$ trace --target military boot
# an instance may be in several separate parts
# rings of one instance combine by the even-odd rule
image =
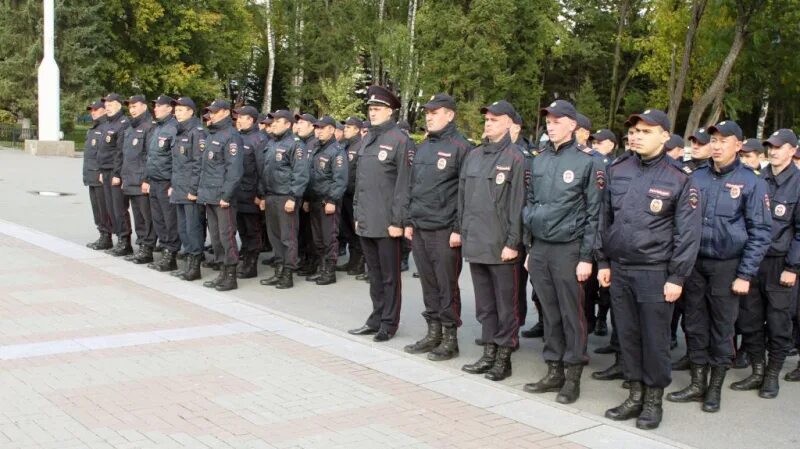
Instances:
[[[411,354],[427,353],[437,347],[442,342],[442,326],[440,321],[434,320],[427,320],[427,334],[420,340],[404,347],[404,351]]]
[[[221,271],[225,274],[222,280],[216,284],[214,288],[218,291],[228,291],[233,290],[238,288],[237,279],[237,265],[223,265],[222,269]]]
[[[238,270],[237,275],[238,278],[245,279],[253,278],[257,276],[257,270],[258,252],[247,252],[244,256],[241,265]]]
[[[272,286],[277,285],[284,269],[284,265],[275,265],[274,272],[273,276],[260,280],[259,283],[266,286]]]
[[[150,263],[154,260],[153,257],[153,249],[151,246],[141,245],[137,253],[133,255],[132,259],[130,261],[136,264],[141,264]]]
[[[492,368],[497,355],[498,348],[496,344],[490,343],[486,343],[484,346],[484,353],[475,363],[463,365],[462,370],[471,374],[484,374]]]
[[[457,327],[454,325],[450,326],[442,326],[442,340],[440,344],[428,353],[427,358],[433,361],[442,361],[451,359],[458,356],[459,352],[457,334]]]
[[[88,248],[96,250],[105,250],[113,248],[113,242],[110,234],[105,233],[101,233],[99,237],[96,241],[85,244]]]
[[[350,256],[354,258],[353,265],[348,269],[347,274],[353,276],[360,276],[366,274],[365,267],[365,261],[364,257],[362,253],[359,252],[352,256]]]
[[[560,391],[566,381],[564,371],[563,363],[560,361],[546,361],[548,370],[544,377],[537,382],[525,384],[523,390],[529,393],[542,393]]]
[[[317,285],[328,285],[336,283],[336,273],[335,269],[334,264],[330,263],[326,263],[323,267],[322,273],[320,275],[315,281]]]
[[[275,285],[277,289],[288,289],[293,287],[293,270],[285,267],[282,271],[281,276],[277,284]]]
[[[604,370],[591,373],[591,377],[596,380],[608,381],[613,380],[623,379],[624,375],[619,353],[614,353],[615,362],[608,368]]]
[[[644,405],[641,413],[637,419],[636,424],[637,428],[645,430],[651,430],[659,427],[663,414],[662,402],[663,396],[663,388],[645,387],[644,401]]]
[[[703,402],[702,410],[711,413],[716,412],[720,409],[721,399],[721,392],[726,374],[727,368],[720,366],[712,366],[710,371],[709,383]]]
[[[185,271],[178,277],[181,279],[187,281],[191,281],[196,280],[201,278],[201,268],[200,270],[202,255],[187,255],[187,267]]]
[[[799,360],[797,368],[788,373],[784,376],[784,380],[788,382],[800,382],[800,362]]]
[[[640,381],[633,381],[632,380],[628,398],[619,406],[609,409],[605,413],[605,417],[617,421],[622,421],[638,417],[642,411],[644,400],[644,384]]]
[[[737,382],[733,382],[730,386],[731,389],[737,391],[746,391],[759,389],[764,381],[765,369],[765,363],[762,357],[752,357],[751,360],[752,370],[752,374],[743,380]]]
[[[484,378],[494,381],[501,381],[512,375],[512,366],[510,358],[513,351],[513,347],[501,346],[498,350],[493,366],[485,374]]]
[[[691,364],[689,358],[688,353],[682,357],[677,361],[672,363],[672,371],[683,371],[690,370]]]
[[[176,253],[165,248],[162,252],[162,256],[158,263],[147,265],[150,267],[160,272],[167,272],[177,270]]]
[[[580,381],[584,365],[582,364],[571,364],[566,365],[565,374],[566,381],[559,392],[556,398],[556,401],[562,404],[570,404],[576,402],[580,395]]]
[[[691,378],[690,384],[686,388],[667,394],[667,400],[680,403],[691,402],[702,402],[708,387],[708,372],[709,370],[707,365],[701,365],[691,364],[690,370]]]
[[[221,269],[218,274],[217,277],[211,280],[207,281],[203,283],[203,286],[209,288],[216,288],[216,287],[219,283],[223,282],[226,276],[226,271]]]
[[[778,396],[779,388],[779,377],[783,362],[779,362],[770,360],[767,367],[763,382],[758,393],[759,397],[767,399],[773,399]]]
[[[326,268],[326,264],[323,260],[319,260],[316,265],[316,266],[311,274],[305,276],[305,280],[311,282],[315,282],[321,277],[323,273]]]

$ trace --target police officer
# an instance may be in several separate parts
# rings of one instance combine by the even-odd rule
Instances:
[[[523,216],[525,225],[533,240],[529,254],[527,267],[532,276],[534,287],[542,304],[545,330],[543,355],[549,370],[539,382],[525,385],[525,391],[536,393],[558,391],[557,402],[574,403],[580,395],[580,379],[584,365],[587,361],[587,322],[582,308],[584,294],[581,283],[586,281],[592,273],[593,250],[602,190],[605,185],[604,167],[588,148],[582,149],[575,136],[577,112],[572,104],[564,100],[557,100],[539,112],[546,118],[549,140],[545,147],[533,161],[531,183]]]
[[[481,325],[481,338],[484,343],[483,355],[474,363],[462,366],[462,370],[472,374],[485,373],[486,378],[495,381],[503,380],[512,374],[511,354],[518,343],[519,319],[517,315],[519,298],[518,271],[519,245],[523,242],[521,213],[525,195],[525,160],[520,151],[511,141],[509,130],[517,113],[509,102],[501,100],[480,109],[484,117],[484,138],[481,144],[467,154],[462,165],[459,181],[457,226],[450,238],[450,244],[462,244],[462,255],[469,264],[475,292],[477,318]]]
[[[123,133],[122,166],[120,176],[122,183],[122,189],[127,201],[131,204],[139,249],[135,255],[126,256],[126,260],[130,260],[137,264],[149,263],[153,261],[153,251],[156,241],[156,235],[152,223],[149,196],[144,194],[141,187],[142,181],[145,177],[147,157],[147,137],[153,123],[152,117],[149,112],[146,100],[143,95],[134,95],[124,102],[128,108],[130,116],[130,126],[125,129]]]
[[[201,265],[205,240],[205,208],[197,203],[199,183],[205,149],[207,145],[207,133],[200,120],[195,114],[197,109],[194,101],[188,97],[180,97],[171,103],[174,108],[174,114],[177,121],[176,134],[171,150],[172,156],[172,166],[170,204],[175,206],[178,232],[186,257],[184,270],[179,270],[173,274],[182,280],[193,281],[201,278]]]
[[[373,309],[364,326],[348,331],[355,335],[375,334],[373,340],[379,342],[387,341],[393,337],[399,325],[401,302],[400,262],[411,169],[415,148],[414,143],[407,134],[400,129],[392,118],[393,111],[401,106],[399,99],[385,87],[371,86],[368,90],[368,109],[371,126],[359,152],[354,201],[356,231],[360,238],[369,272],[370,292]]]
[[[209,113],[210,123],[198,188],[197,203],[205,206],[208,229],[213,249],[213,256],[221,266],[220,273],[214,280],[206,281],[203,286],[221,291],[237,289],[237,265],[239,261],[239,254],[236,241],[237,221],[237,194],[243,174],[243,145],[242,138],[233,125],[230,102],[224,100],[216,100],[205,109]]]
[[[272,127],[273,139],[269,141],[265,151],[256,154],[259,170],[260,194],[264,199],[262,203],[265,209],[269,239],[273,246],[276,259],[274,276],[260,280],[261,285],[271,285],[281,289],[293,288],[293,272],[298,268],[298,212],[301,205],[297,202],[302,200],[310,175],[308,157],[300,139],[294,135],[291,129],[295,119],[293,114],[286,110],[279,110],[267,115],[273,120]]]
[[[340,122],[336,122],[335,127],[334,133],[334,137],[339,144],[343,143],[344,139],[344,124]]]
[[[299,213],[299,223],[298,250],[300,261],[297,271],[298,276],[316,279],[315,275],[320,267],[320,256],[316,251],[311,226],[310,211],[303,207]],[[293,128],[302,145],[309,160],[316,151],[319,145],[319,143],[316,137],[314,125],[318,119],[308,112],[301,114],[295,114],[295,123]]]
[[[172,172],[172,148],[177,132],[177,122],[173,114],[172,98],[161,94],[154,102],[154,109],[155,123],[149,133],[147,143],[148,152],[146,176],[142,183],[142,191],[150,196],[151,217],[160,244],[163,248],[161,259],[157,262],[152,263],[147,266],[162,272],[177,270],[176,256],[181,247],[181,243],[178,236],[177,217],[176,207],[170,203],[170,195]]]
[[[309,210],[310,223],[315,251],[321,261],[317,274],[307,278],[319,285],[328,285],[336,282],[335,267],[339,252],[338,234],[339,230],[339,213],[338,209],[347,186],[348,170],[345,154],[334,136],[336,122],[331,116],[324,116],[315,123],[317,143],[311,156],[310,180],[306,192],[304,208]]]
[[[412,170],[410,183],[411,187],[408,206],[408,224],[405,229],[405,237],[412,242],[412,252],[419,274],[425,310],[422,314],[427,323],[428,333],[420,340],[403,348],[407,353],[428,353],[428,358],[435,361],[448,360],[458,355],[457,329],[460,324],[461,301],[458,280],[461,270],[461,244],[450,237],[459,233],[457,218],[457,207],[459,175],[463,161],[472,146],[456,128],[455,117],[457,106],[455,100],[447,94],[441,93],[432,97],[424,106],[426,122],[427,136],[417,149]]]
[[[241,279],[257,277],[258,258],[263,246],[262,237],[263,216],[257,200],[258,181],[258,169],[255,154],[264,150],[266,143],[265,135],[259,131],[256,121],[259,113],[253,106],[243,106],[235,111],[236,119],[236,126],[241,136],[243,145],[242,152],[243,172],[237,194],[236,203],[238,231],[241,243],[242,262],[237,275]]]
[[[593,150],[606,158],[610,160],[613,159],[613,155],[618,143],[616,136],[610,129],[600,129],[589,137],[589,142]]]
[[[674,160],[682,163],[684,159],[685,150],[684,149],[684,141],[682,137],[676,134],[672,134],[668,140],[664,145],[665,150],[667,155]]]
[[[631,116],[628,121],[634,129],[631,144],[636,156],[618,159],[609,167],[598,236],[597,257],[599,266],[598,280],[602,286],[609,287],[620,339],[625,377],[630,383],[629,397],[619,406],[606,411],[605,416],[616,421],[637,418],[636,427],[643,429],[656,429],[661,422],[663,389],[671,383],[670,328],[673,304],[681,294],[684,282],[690,274],[699,249],[701,233],[701,214],[698,208],[699,193],[689,177],[666,154],[665,143],[670,140],[670,124],[665,112],[649,108],[644,113]]]
[[[107,121],[104,127],[104,135],[97,153],[97,160],[100,170],[100,175],[99,179],[102,184],[107,208],[113,224],[113,231],[118,237],[117,246],[107,251],[115,256],[126,256],[133,252],[130,241],[131,225],[127,201],[121,187],[121,179],[123,135],[129,123],[122,110],[122,99],[118,94],[112,93],[103,98],[107,117]]]
[[[772,242],[750,287],[754,292],[749,301],[740,303],[738,324],[742,333],[742,349],[747,353],[752,365],[752,375],[741,381],[732,383],[730,388],[741,391],[759,389],[759,397],[771,399],[777,397],[779,389],[778,378],[785,360],[793,345],[792,320],[796,305],[796,296],[794,289],[800,269],[800,209],[797,204],[800,197],[800,172],[791,161],[799,142],[795,133],[788,129],[778,129],[763,144],[768,150],[770,165],[762,172],[762,178],[766,181],[769,193],[772,218]],[[769,360],[765,365],[764,350],[768,350]]]
[[[720,409],[721,391],[727,369],[732,365],[734,328],[739,308],[738,295],[746,295],[751,288],[750,282],[757,276],[759,265],[769,247],[771,226],[771,217],[766,183],[738,160],[737,153],[741,147],[742,131],[734,121],[726,120],[710,128],[712,163],[695,171],[693,178],[700,192],[703,221],[702,238],[698,258],[692,273],[685,284],[686,329],[691,367],[691,383],[687,388],[668,394],[667,399],[674,402],[703,401],[702,411],[715,412]]]
[[[692,173],[699,168],[708,165],[710,161],[712,147],[710,146],[711,137],[706,128],[698,128],[689,138],[691,146],[691,158],[683,164],[687,166],[691,169]]]
[[[753,169],[756,174],[760,174],[761,165],[760,158],[761,154],[764,152],[764,145],[759,139],[752,138],[744,140],[742,147],[739,153],[739,157],[742,163]]]
[[[364,123],[358,117],[350,116],[345,120],[343,134],[344,139],[342,143],[348,162],[348,184],[342,202],[341,214],[342,226],[342,233],[348,244],[349,256],[348,263],[336,266],[336,271],[346,271],[348,275],[360,275],[364,273],[364,259],[360,243],[360,239],[355,232],[355,222],[353,210],[353,203],[355,188],[356,173],[358,161],[358,154],[361,144],[361,129]]]
[[[593,128],[591,120],[586,116],[579,112],[576,115],[576,119],[577,127],[575,131],[575,137],[577,142],[580,146],[584,147],[588,146],[589,140],[591,136],[591,131]]]
[[[87,132],[85,142],[82,172],[84,185],[88,186],[91,207],[95,224],[99,233],[99,237],[96,241],[86,244],[88,248],[99,250],[107,250],[113,247],[111,236],[113,224],[107,208],[104,194],[103,185],[100,181],[100,167],[98,161],[98,152],[104,138],[107,119],[104,102],[96,101],[87,106],[92,118],[92,125]]]

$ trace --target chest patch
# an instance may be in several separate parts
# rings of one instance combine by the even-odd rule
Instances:
[[[567,170],[563,173],[562,178],[563,182],[568,184],[573,182],[575,177],[573,171],[571,170]]]
[[[652,199],[650,203],[650,211],[654,213],[658,213],[662,210],[663,204],[662,200],[660,199]]]

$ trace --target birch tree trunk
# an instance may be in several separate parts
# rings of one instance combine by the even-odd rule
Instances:
[[[274,77],[276,52],[275,47],[275,32],[272,23],[272,0],[265,0],[265,4],[267,19],[267,39],[268,65],[264,91],[265,92],[261,110],[265,113],[268,113],[272,111],[272,102],[273,90],[272,86]]]
[[[405,80],[401,94],[401,101],[400,120],[408,120],[408,109],[411,103],[412,91],[416,83],[414,70],[416,54],[415,49],[415,30],[416,14],[418,6],[418,0],[409,0],[408,21],[409,41],[408,64],[407,62]]]
[[[670,99],[668,109],[668,117],[672,126],[671,133],[675,128],[675,123],[685,87],[686,80],[688,76],[695,37],[702,17],[707,4],[707,0],[693,0],[689,26],[685,40],[682,60],[674,90],[670,94]]]
[[[765,125],[769,109],[769,100],[770,94],[769,87],[765,86],[762,91],[761,106],[757,125],[756,136],[757,140],[763,140]]]

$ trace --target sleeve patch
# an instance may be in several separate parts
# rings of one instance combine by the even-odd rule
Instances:
[[[688,192],[688,202],[689,206],[693,209],[696,209],[699,203],[699,195],[697,189],[693,188],[690,188]]]
[[[606,185],[606,181],[605,172],[601,170],[597,170],[596,173],[596,184],[599,189],[602,190],[604,189]]]

